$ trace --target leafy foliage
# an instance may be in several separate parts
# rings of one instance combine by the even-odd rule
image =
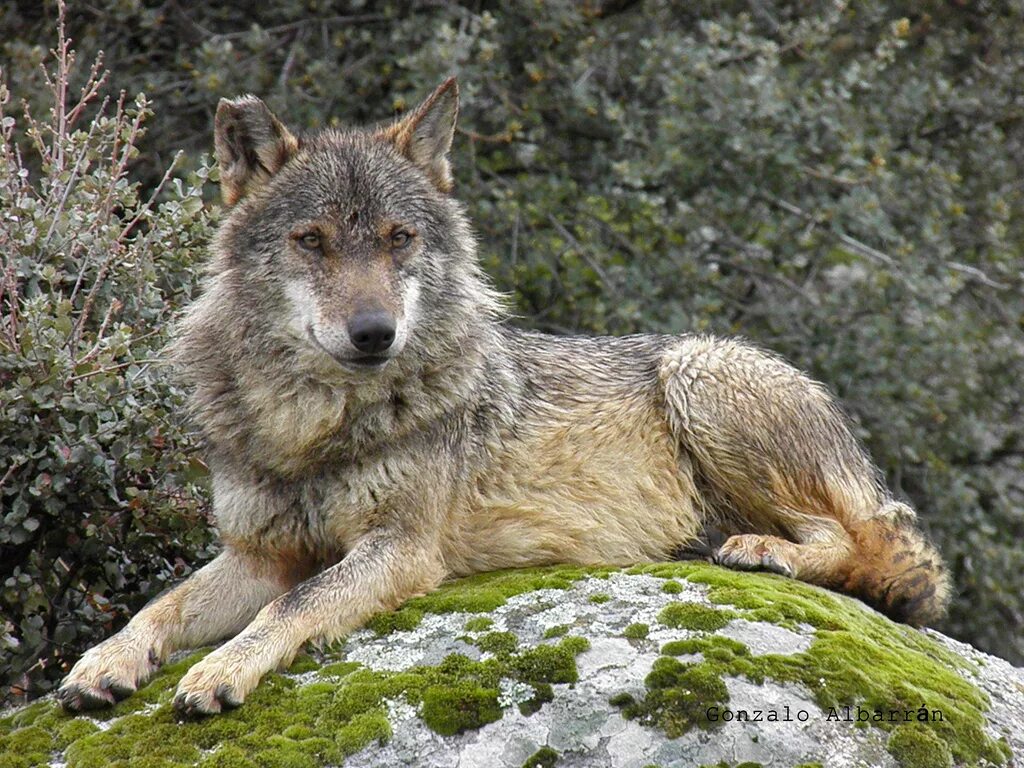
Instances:
[[[1024,422],[1020,383],[1024,378],[1024,189],[1019,182],[1024,132],[1019,96],[1024,66],[1024,8],[1012,0],[832,3],[599,0],[501,3],[283,1],[258,7],[232,2],[186,11],[180,5],[106,0],[71,9],[70,27],[82,52],[105,51],[117,87],[148,93],[159,117],[133,167],[147,189],[158,185],[170,149],[185,148],[187,166],[200,171],[218,97],[257,92],[297,128],[385,119],[415,102],[448,74],[458,73],[463,96],[457,149],[458,195],[470,205],[488,268],[515,299],[525,324],[555,332],[707,331],[743,334],[782,353],[836,390],[895,491],[911,499],[952,565],[959,593],[944,630],[1019,663],[1024,659]],[[55,12],[51,5],[15,1],[0,8],[3,54],[19,74],[14,88],[39,112],[46,89],[34,70],[52,38]],[[149,286],[171,306],[187,297],[191,262],[175,247],[159,251]],[[200,241],[205,213],[188,219],[149,220],[145,232]],[[113,375],[82,379],[81,403],[110,403],[109,393],[138,379]],[[27,469],[3,485],[4,503],[39,475]],[[24,268],[19,286],[37,285],[52,291],[38,269]],[[138,406],[165,413],[169,388]],[[127,456],[148,443],[122,432]],[[107,304],[90,314],[92,327],[102,321]],[[199,181],[183,190],[198,201]]]
[[[0,496],[4,513],[0,531],[0,615],[4,616],[0,646],[0,676],[17,690],[47,688],[82,649],[108,633],[111,625],[203,557],[209,540],[200,496],[190,487],[202,468],[189,463],[189,441],[174,413],[181,407],[183,394],[166,381],[157,366],[173,308],[189,298],[194,282],[193,261],[209,230],[200,192],[208,171],[204,166],[185,183],[177,180],[164,203],[143,198],[138,184],[126,178],[149,110],[145,97],[91,105],[103,86],[95,68],[75,103],[67,97],[68,74],[74,62],[63,38],[48,77],[53,102],[49,120],[43,123],[27,112],[21,121],[0,110],[0,243],[2,247],[0,343]],[[9,102],[6,87],[0,84],[0,104]],[[23,158],[18,146],[23,141],[33,156]]]

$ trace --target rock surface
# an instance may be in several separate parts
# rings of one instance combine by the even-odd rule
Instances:
[[[412,765],[442,768],[518,768],[522,766],[612,766],[619,768],[714,766],[898,766],[928,768],[957,765],[1024,765],[1024,671],[936,633],[896,625],[854,600],[775,576],[732,572],[702,564],[672,563],[627,570],[559,568],[489,574],[456,582],[377,619],[339,645],[301,658],[287,672],[268,676],[240,710],[198,723],[177,723],[169,704],[176,682],[198,654],[170,663],[148,686],[107,713],[69,717],[46,699],[0,718],[0,767],[46,765],[74,768],[201,766],[212,768]]]

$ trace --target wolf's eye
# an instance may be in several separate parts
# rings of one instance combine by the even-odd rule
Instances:
[[[391,248],[400,249],[404,248],[410,244],[413,238],[412,234],[404,230],[398,230],[391,234]]]
[[[320,236],[317,233],[311,232],[300,235],[297,239],[297,241],[302,248],[308,250],[316,250],[320,248],[321,242]]]

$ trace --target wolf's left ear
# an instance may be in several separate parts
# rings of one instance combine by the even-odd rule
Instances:
[[[223,99],[219,102],[215,119],[215,153],[219,165],[222,196],[226,205],[231,205],[266,182],[298,151],[298,141],[268,108],[264,102],[254,96],[243,96],[233,100]]]
[[[459,93],[456,79],[452,76],[443,83],[420,105],[408,115],[380,132],[383,138],[394,143],[398,150],[422,170],[440,191],[449,192],[453,186],[448,154],[452,145],[459,104]]]

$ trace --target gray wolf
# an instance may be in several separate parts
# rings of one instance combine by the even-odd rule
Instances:
[[[449,79],[408,116],[384,127],[296,136],[254,96],[220,101],[215,120],[215,145],[227,215],[216,236],[203,296],[188,310],[172,352],[193,388],[194,415],[204,434],[223,551],[215,560],[139,612],[123,630],[86,653],[63,682],[58,698],[69,710],[104,705],[135,690],[172,651],[229,640],[192,667],[180,682],[174,704],[183,715],[210,714],[241,703],[265,673],[289,662],[306,642],[335,639],[449,578],[493,569],[561,563],[626,565],[668,559],[722,536],[713,558],[726,567],[764,569],[858,596],[895,618],[917,625],[941,617],[950,588],[942,560],[914,525],[914,511],[891,497],[828,391],[775,356],[740,341],[699,336],[557,337],[514,329],[480,267],[466,212],[453,196],[449,159],[458,108],[457,84]]]

